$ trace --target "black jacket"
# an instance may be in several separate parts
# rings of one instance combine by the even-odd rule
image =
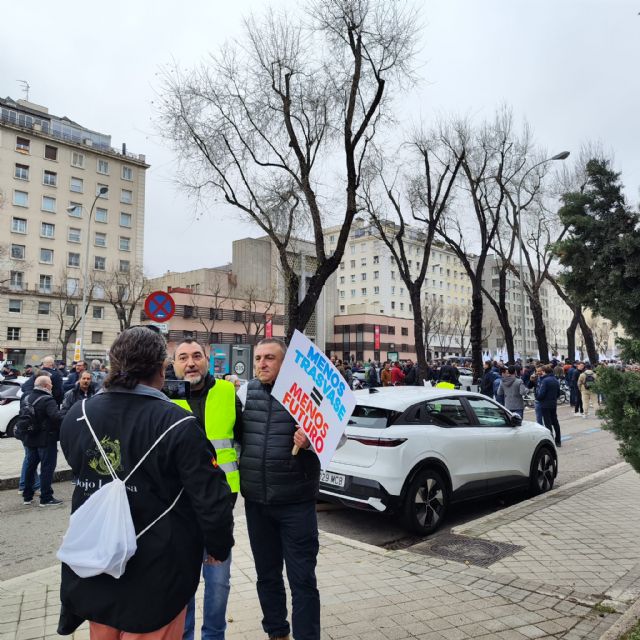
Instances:
[[[50,375],[52,383],[52,395],[58,405],[60,405],[63,399],[64,394],[62,377],[56,369],[46,368],[43,367],[39,375],[46,374]],[[36,377],[37,377],[35,373],[27,380],[26,380],[22,386],[23,395],[27,395],[33,391]]]
[[[64,381],[63,389],[64,393],[65,393],[72,389],[79,379],[79,375],[75,369],[69,373],[67,377],[66,381]]]
[[[40,389],[35,389],[27,396],[23,395],[24,400],[20,400],[22,406],[26,401],[35,406],[34,407],[36,423],[39,428],[37,432],[27,434],[24,443],[26,447],[43,447],[59,439],[60,426],[64,415],[59,409],[58,404],[54,399],[50,393]],[[41,399],[36,403],[39,398]]]
[[[96,392],[95,385],[91,382],[86,394],[79,388],[79,382],[76,383],[73,388],[66,392],[61,407],[61,409],[64,415],[69,411],[74,404],[83,399],[92,397]]]
[[[69,634],[84,620],[90,620],[135,633],[144,633],[156,630],[173,620],[194,595],[199,582],[203,549],[220,561],[226,559],[233,544],[231,494],[223,471],[212,464],[213,449],[194,419],[191,417],[166,435],[126,484],[135,530],[140,531],[168,508],[183,487],[184,493],[173,509],[138,540],[137,552],[128,563],[124,575],[117,580],[105,574],[85,579],[80,578],[66,565],[62,565],[60,633]],[[97,436],[106,448],[120,478],[124,479],[160,435],[173,423],[189,414],[177,405],[162,399],[146,386],[135,388],[145,395],[128,392],[107,391],[87,400],[86,410]],[[82,413],[82,403],[76,403],[64,419],[61,431],[62,449],[77,479],[72,501],[72,513],[110,477],[85,422],[76,420]]]
[[[319,461],[313,449],[300,450],[296,456],[292,456],[293,436],[297,424],[283,406],[271,396],[272,385],[263,385],[257,378],[249,381],[243,416],[243,430],[240,463],[240,475],[241,493],[246,500],[266,504],[293,504],[316,499],[319,487]]]

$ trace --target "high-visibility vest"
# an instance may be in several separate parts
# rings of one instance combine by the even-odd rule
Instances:
[[[216,450],[217,462],[218,466],[225,472],[227,481],[233,493],[238,493],[240,486],[238,458],[234,445],[234,435],[233,431],[236,419],[235,388],[234,384],[225,380],[218,379],[213,387],[209,389],[205,403],[205,411],[204,418],[206,435]],[[173,400],[174,403],[191,412],[188,400]]]
[[[443,381],[436,383],[436,388],[455,389],[455,384],[449,382]]]

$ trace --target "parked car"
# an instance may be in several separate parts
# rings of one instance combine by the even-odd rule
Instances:
[[[472,369],[464,367],[458,367],[460,388],[463,390],[470,391],[479,392],[479,385],[473,383],[473,373]]]
[[[12,437],[15,420],[19,412],[20,404],[20,397],[22,396],[21,385],[27,378],[18,378],[17,380],[5,381],[0,381],[0,437]]]
[[[441,525],[452,503],[509,490],[525,488],[534,494],[550,491],[558,472],[557,451],[549,430],[533,422],[524,421],[488,397],[472,392],[424,387],[395,387],[355,392],[357,405],[329,467],[321,473],[320,494],[323,499],[351,507],[398,514],[406,528],[421,535],[430,534]]]

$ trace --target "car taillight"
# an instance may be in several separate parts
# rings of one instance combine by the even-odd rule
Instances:
[[[406,438],[370,438],[358,436],[348,436],[348,440],[353,440],[365,445],[369,446],[390,447],[395,447],[400,445],[406,441]]]
[[[6,405],[16,400],[16,399],[5,398],[0,400],[0,406]]]

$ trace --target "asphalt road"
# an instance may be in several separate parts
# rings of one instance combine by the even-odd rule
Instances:
[[[70,482],[54,484],[55,496],[65,501],[63,506],[55,508],[40,508],[36,500],[32,506],[24,506],[17,490],[0,491],[0,581],[57,564],[55,553],[68,524],[69,504],[73,487]],[[563,435],[568,436],[559,452],[559,474],[556,485],[560,486],[620,462],[615,441],[610,433],[598,430],[599,421],[593,418],[584,420],[574,416],[570,407],[561,407],[559,412]],[[319,525],[322,531],[331,532],[379,546],[405,548],[420,541],[399,527],[394,517],[320,504],[319,509]],[[441,535],[451,527],[500,509],[527,498],[521,494],[463,504],[452,509]],[[243,514],[242,500],[236,506],[236,513]]]

